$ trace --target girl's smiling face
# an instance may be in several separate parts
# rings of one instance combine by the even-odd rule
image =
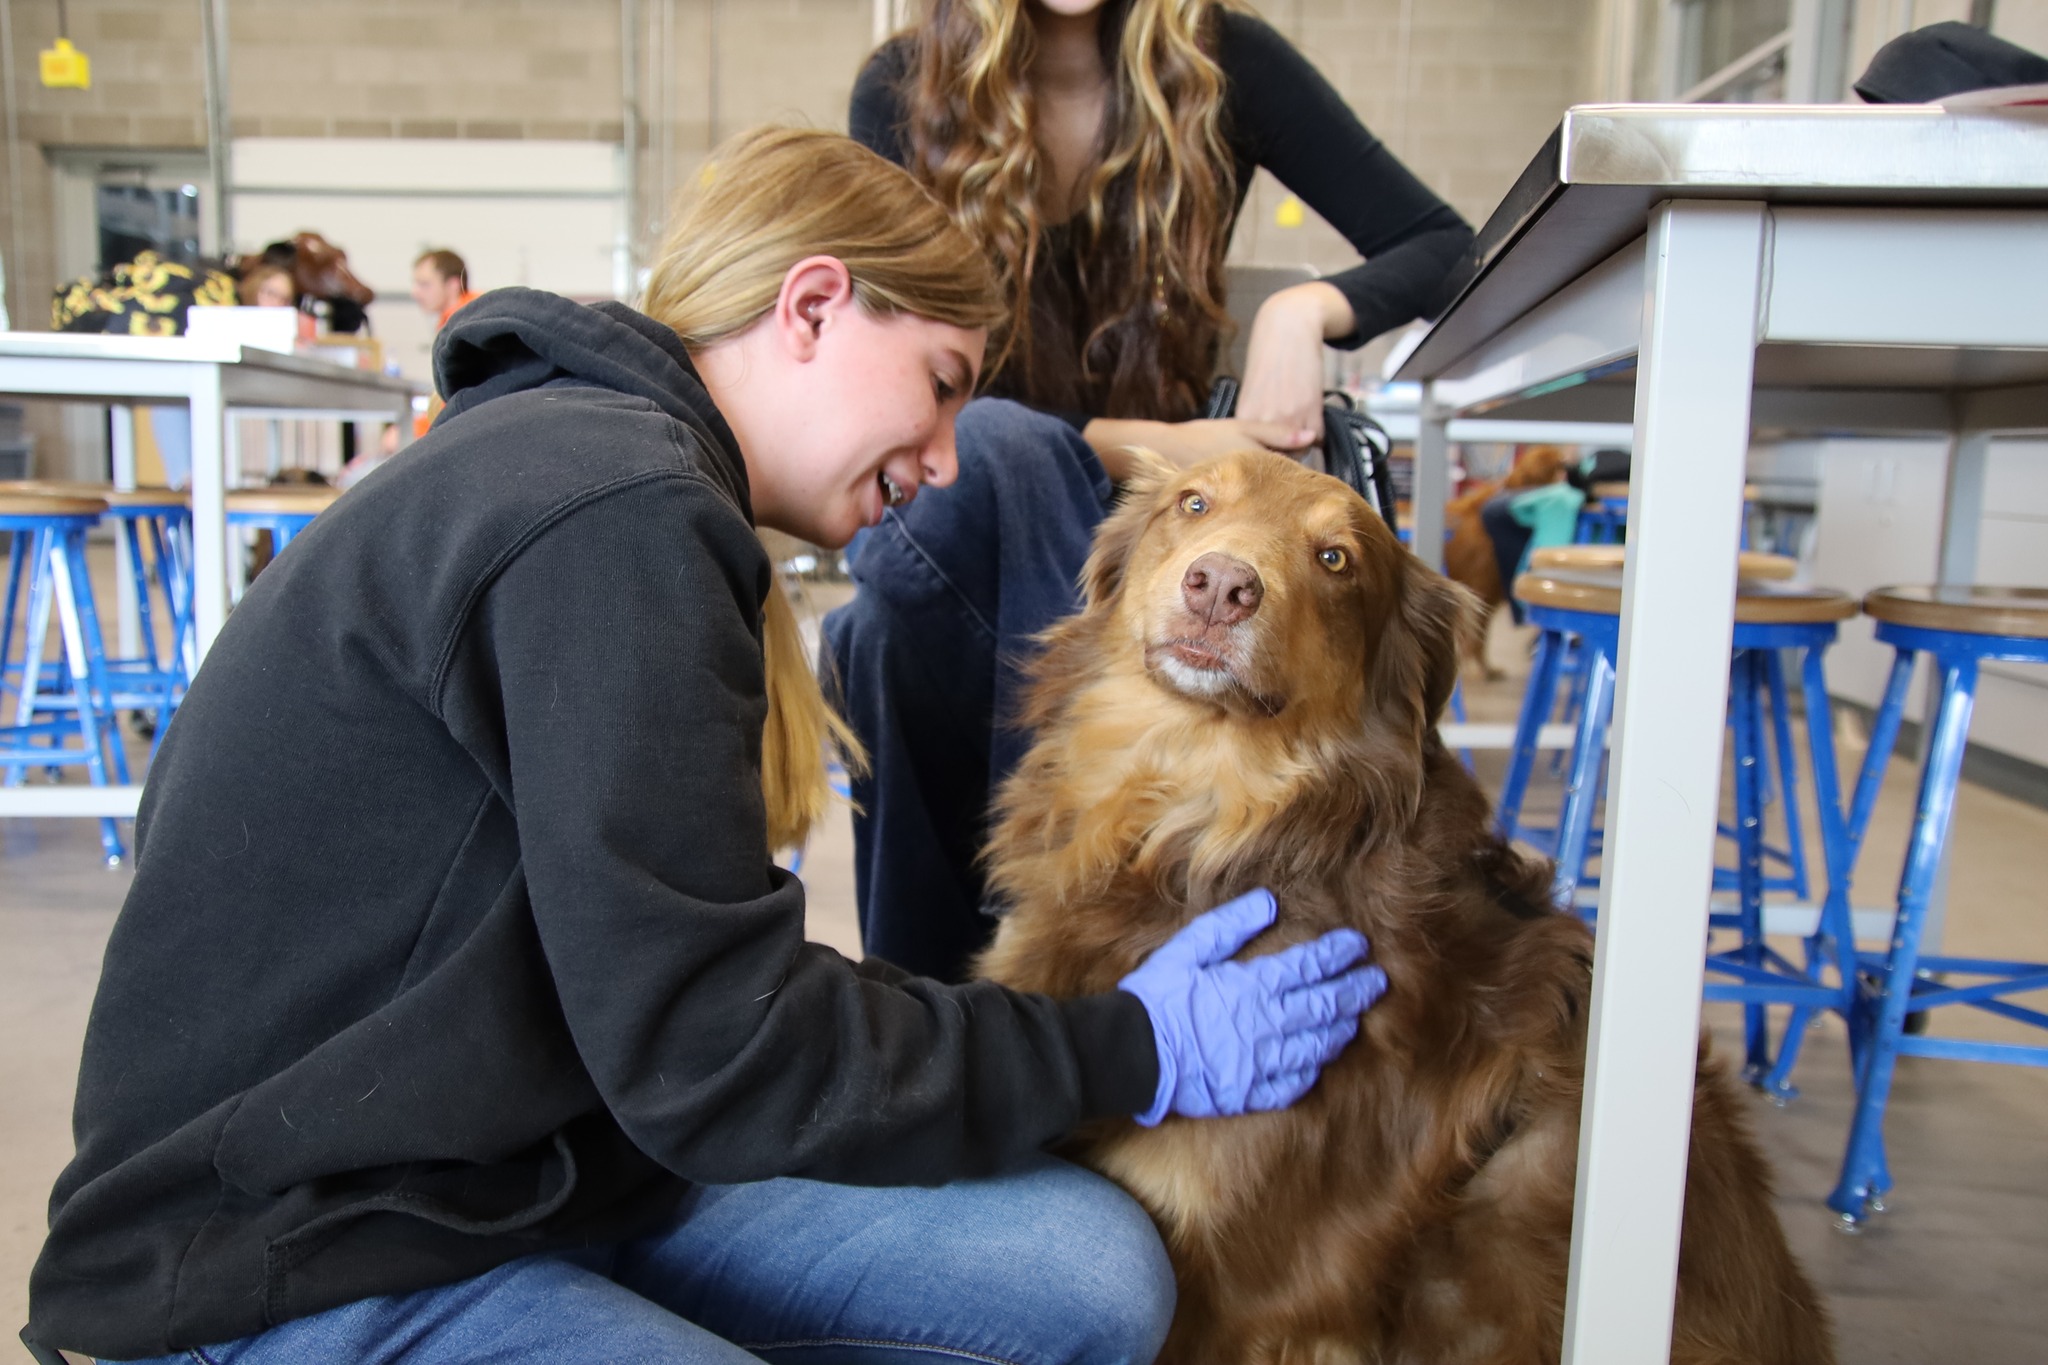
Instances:
[[[856,300],[844,265],[831,257],[813,257],[791,268],[775,308],[744,332],[697,354],[700,374],[742,447],[757,522],[832,549],[880,521],[889,506],[907,504],[923,486],[944,487],[957,475],[953,422],[973,391],[985,351],[986,333],[909,314],[872,314]]]

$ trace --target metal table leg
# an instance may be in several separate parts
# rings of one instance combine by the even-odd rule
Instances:
[[[1651,215],[1635,411],[1637,457],[1630,500],[1612,765],[1563,1354],[1568,1365],[1636,1365],[1668,1358],[1691,1115],[1706,926],[1713,868],[1739,532],[1766,212],[1755,203],[1678,201],[1661,204]]]
[[[1426,565],[1440,572],[1444,566],[1444,521],[1449,489],[1449,448],[1446,410],[1436,401],[1433,384],[1425,387],[1419,415],[1410,516],[1413,529],[1413,549]]]
[[[219,367],[195,364],[190,371],[191,383],[188,395],[192,440],[192,488],[195,643],[197,655],[201,660],[224,625],[228,608],[228,554],[224,499],[225,484],[224,411]]]

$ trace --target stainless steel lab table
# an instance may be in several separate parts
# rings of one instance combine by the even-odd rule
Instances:
[[[1753,433],[1948,433],[1952,438],[1940,570],[1944,581],[1972,580],[1989,434],[2048,427],[2048,123],[2022,116],[1948,113],[1931,106],[1579,106],[1568,116],[1480,234],[1481,271],[1408,358],[1396,377],[1426,383],[1418,450],[1415,546],[1440,563],[1448,419],[1633,421],[1635,436],[1618,682],[1565,1344],[1571,1365],[1635,1365],[1668,1357],[1716,819],[1744,459]]]

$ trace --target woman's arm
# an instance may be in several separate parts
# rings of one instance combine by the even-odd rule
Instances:
[[[1257,447],[1293,455],[1321,441],[1320,417],[1314,427],[1238,418],[1168,422],[1151,420],[1095,418],[1087,421],[1081,432],[1113,481],[1124,482],[1135,470],[1130,448],[1145,447],[1182,469],[1216,456]]]
[[[757,766],[764,710],[762,658],[752,616],[769,564],[744,519],[703,481],[679,476],[617,490],[540,532],[488,589],[450,672],[458,695],[490,697],[503,737],[534,925],[577,1050],[611,1113],[642,1150],[688,1179],[729,1182],[792,1173],[856,1183],[931,1183],[1012,1164],[1091,1113],[1135,1113],[1153,1100],[1159,1070],[1146,1011],[1124,995],[1055,1002],[978,983],[953,988],[888,972],[860,972],[834,951],[804,941],[802,883],[770,868]]]
[[[1370,133],[1320,72],[1275,30],[1255,17],[1224,10],[1219,16],[1218,58],[1225,70],[1231,140],[1242,156],[1267,169],[1343,235],[1366,260],[1355,268],[1273,295],[1255,321],[1239,413],[1252,417],[1296,417],[1310,386],[1320,408],[1322,342],[1350,348],[1419,317],[1431,316],[1447,304],[1463,282],[1473,235],[1469,226]]]
[[[897,37],[877,48],[865,63],[855,83],[849,103],[848,135],[897,165],[908,166],[909,148],[905,125],[906,112],[900,91],[909,69],[912,45],[907,37]]]

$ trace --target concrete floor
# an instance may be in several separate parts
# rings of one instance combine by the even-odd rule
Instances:
[[[1897,1187],[1890,1211],[1857,1238],[1837,1234],[1822,1201],[1834,1182],[1852,1102],[1842,1030],[1830,1021],[1814,1030],[1796,1078],[1804,1093],[1785,1109],[1755,1100],[1753,1122],[1777,1169],[1779,1208],[1792,1245],[1836,1312],[1842,1361],[1866,1365],[2039,1365],[2048,1355],[2048,1072],[1910,1059],[1901,1062],[1887,1130]],[[71,1154],[68,1118],[80,1043],[105,941],[130,877],[102,867],[94,825],[85,821],[0,820],[0,1097],[0,1325],[7,1341],[25,1316],[26,1276],[41,1239],[49,1185]],[[2048,918],[2041,888],[2048,879],[2048,813],[1968,786],[1958,799],[1949,948],[2048,960]],[[842,810],[805,852],[811,936],[850,954],[859,951],[852,892],[850,827]],[[1896,877],[1912,791],[1909,771],[1895,763],[1870,834],[1856,902],[1876,904]],[[1520,683],[1470,686],[1472,719],[1511,718]],[[1987,1016],[1952,1013],[1936,1020],[1936,1031],[2018,1039],[2024,1031]],[[1725,1051],[1738,1045],[1733,1008],[1712,1007],[1707,1014]],[[1513,672],[1524,650],[1511,632],[1495,631],[1494,657]],[[1856,735],[1843,735],[1842,762],[1861,761]],[[1498,758],[1481,755],[1481,777],[1498,776]]]

